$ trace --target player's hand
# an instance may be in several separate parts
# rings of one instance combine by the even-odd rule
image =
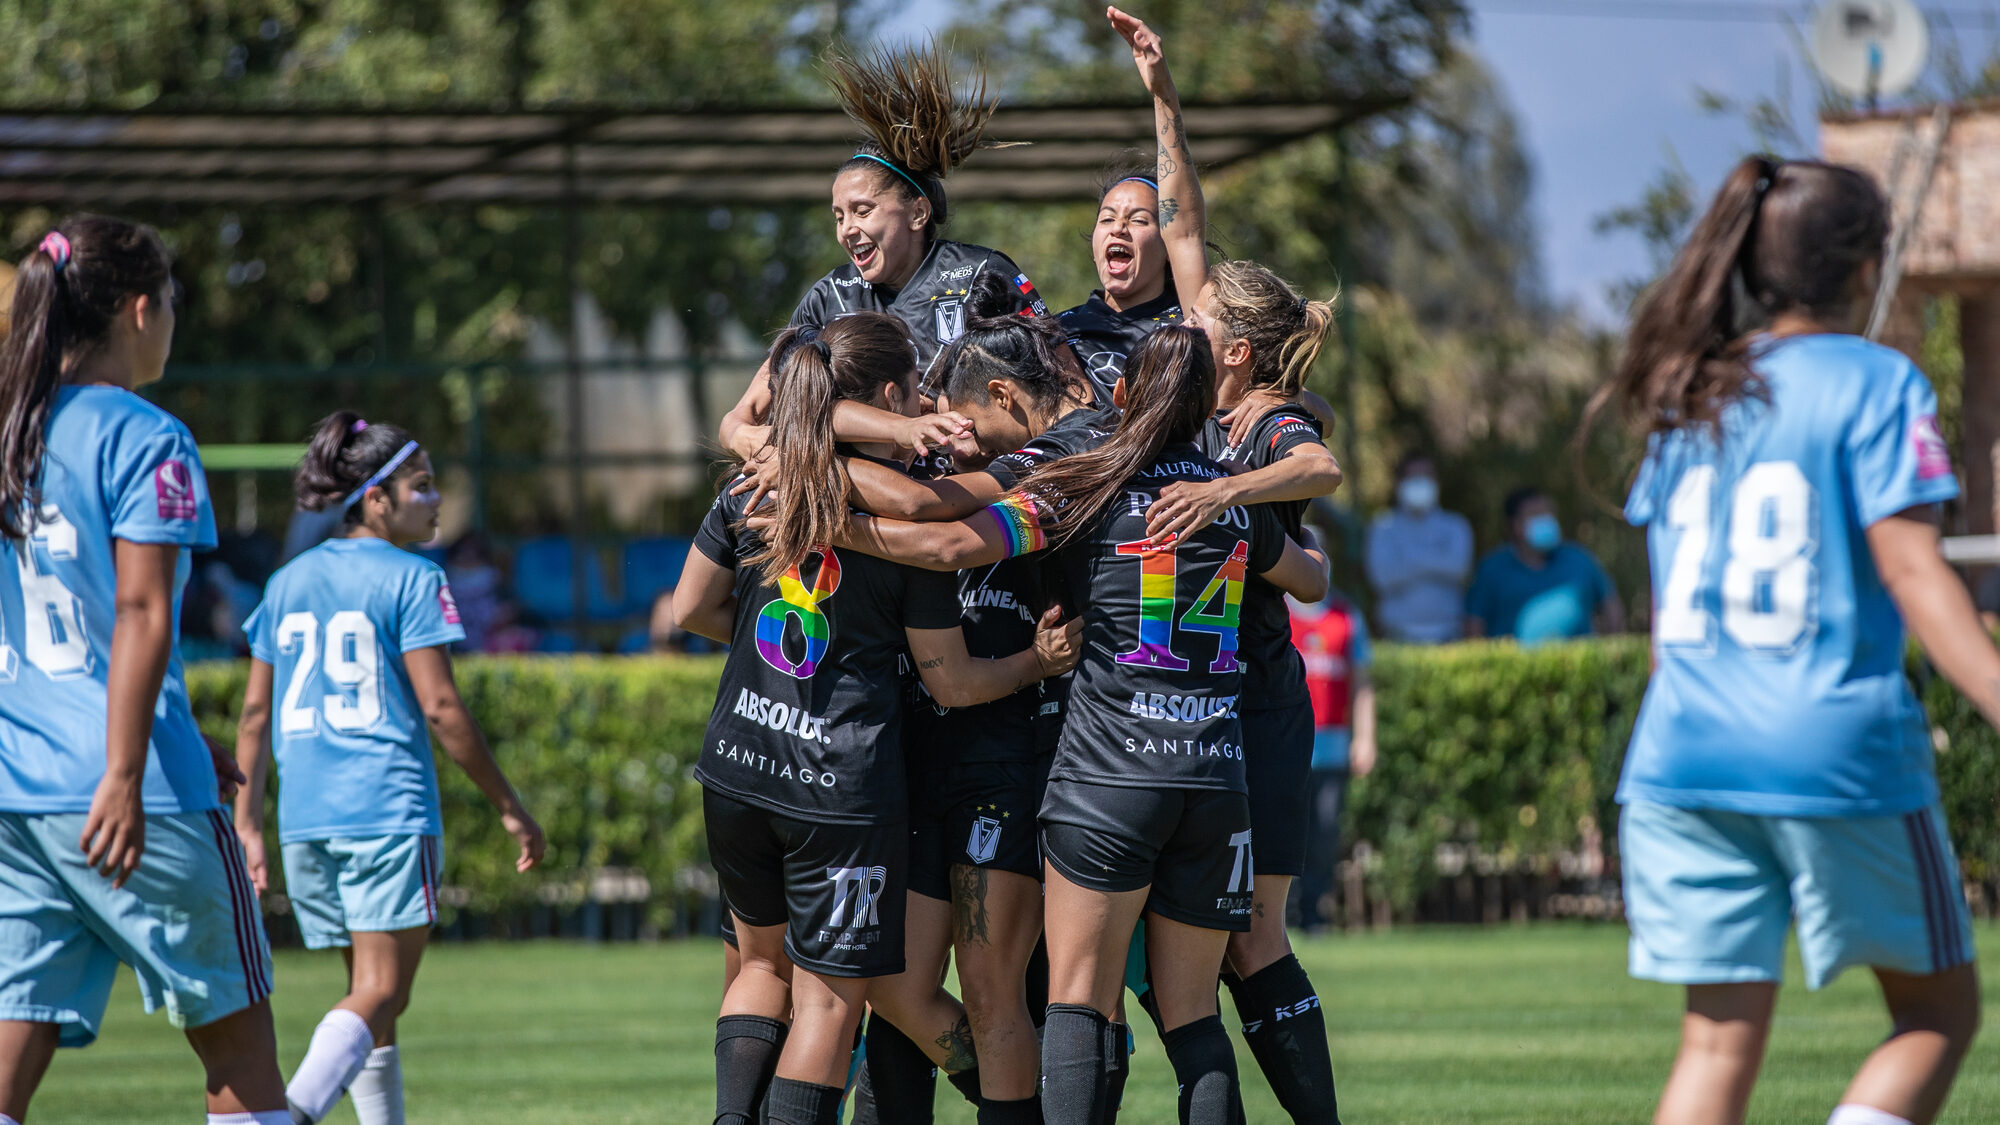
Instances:
[[[954,411],[924,414],[904,420],[896,442],[901,448],[910,449],[920,456],[928,455],[933,449],[947,448],[954,438],[972,435],[973,429],[970,419]]]
[[[125,780],[107,773],[96,789],[79,842],[89,865],[111,880],[114,888],[121,888],[138,865],[143,853],[146,827],[142,801],[142,784],[138,779]]]
[[[1174,89],[1164,57],[1162,42],[1159,36],[1142,21],[1113,6],[1106,9],[1106,15],[1116,30],[1127,42],[1131,49],[1134,62],[1149,93],[1157,97],[1173,97]]]
[[[730,495],[738,495],[748,492],[752,494],[745,511],[755,511],[776,488],[775,463],[775,448],[767,445],[762,448],[742,466],[743,479],[730,488]]]
[[[242,772],[230,750],[217,740],[203,733],[203,738],[211,755],[213,767],[217,776],[219,797],[224,805],[232,803],[240,787],[247,783],[247,778]]]
[[[1066,622],[1062,620],[1061,606],[1051,606],[1042,615],[1038,622],[1034,642],[1034,648],[1045,678],[1065,673],[1076,665],[1080,656],[1081,618],[1072,618]]]
[[[1147,528],[1150,544],[1160,547],[1175,539],[1187,537],[1212,523],[1232,504],[1224,480],[1202,482],[1173,482],[1163,487],[1154,503],[1147,508]]]
[[[1248,438],[1258,421],[1273,409],[1286,404],[1289,400],[1265,390],[1252,390],[1221,420],[1228,428],[1228,441],[1231,447],[1239,446]]]
[[[502,823],[505,830],[519,842],[521,850],[516,862],[517,872],[525,872],[537,865],[546,853],[546,841],[542,828],[523,807],[517,806],[502,813]]]
[[[728,450],[737,459],[747,461],[769,446],[773,428],[767,424],[756,424],[746,423],[739,426],[731,437]]]
[[[247,870],[256,892],[261,895],[269,890],[268,860],[264,836],[261,828],[240,824],[236,824],[236,831],[244,851]]]

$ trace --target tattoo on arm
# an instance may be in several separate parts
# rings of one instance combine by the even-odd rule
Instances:
[[[956,940],[963,943],[985,945],[990,943],[990,919],[986,901],[989,875],[985,869],[963,864],[955,864],[949,869],[952,887],[953,931]]]
[[[1171,226],[1176,219],[1179,209],[1179,201],[1173,197],[1167,197],[1160,200],[1159,209],[1162,226]]]
[[[1169,145],[1181,153],[1184,157],[1188,154],[1186,133],[1182,113],[1174,112],[1170,119],[1170,134],[1168,140]]]
[[[1157,161],[1157,175],[1163,177],[1175,174],[1178,170],[1178,165],[1165,145],[1159,146]]]
[[[948,1075],[962,1073],[977,1066],[977,1060],[972,1033],[966,1016],[961,1014],[953,1027],[933,1041],[946,1051],[946,1057],[939,1065]]]
[[[918,666],[922,669],[933,669],[942,666],[945,662],[942,658],[929,660],[920,661]]]

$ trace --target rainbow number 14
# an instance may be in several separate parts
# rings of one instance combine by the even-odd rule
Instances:
[[[1190,668],[1189,662],[1174,652],[1175,631],[1216,635],[1217,653],[1208,670],[1214,674],[1237,670],[1238,633],[1249,543],[1241,539],[1176,623],[1179,542],[1156,546],[1142,540],[1116,545],[1117,556],[1138,558],[1140,566],[1140,626],[1136,647],[1116,656],[1118,662],[1178,671]]]

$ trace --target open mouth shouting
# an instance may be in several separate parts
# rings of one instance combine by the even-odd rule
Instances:
[[[1104,271],[1108,279],[1123,280],[1131,280],[1136,268],[1136,259],[1132,249],[1128,244],[1114,241],[1107,243],[1104,250]]]

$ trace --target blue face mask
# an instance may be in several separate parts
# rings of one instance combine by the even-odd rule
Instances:
[[[1525,537],[1528,545],[1539,551],[1546,552],[1552,551],[1562,543],[1563,537],[1560,524],[1555,515],[1543,514],[1532,517],[1527,523],[1525,530]]]

